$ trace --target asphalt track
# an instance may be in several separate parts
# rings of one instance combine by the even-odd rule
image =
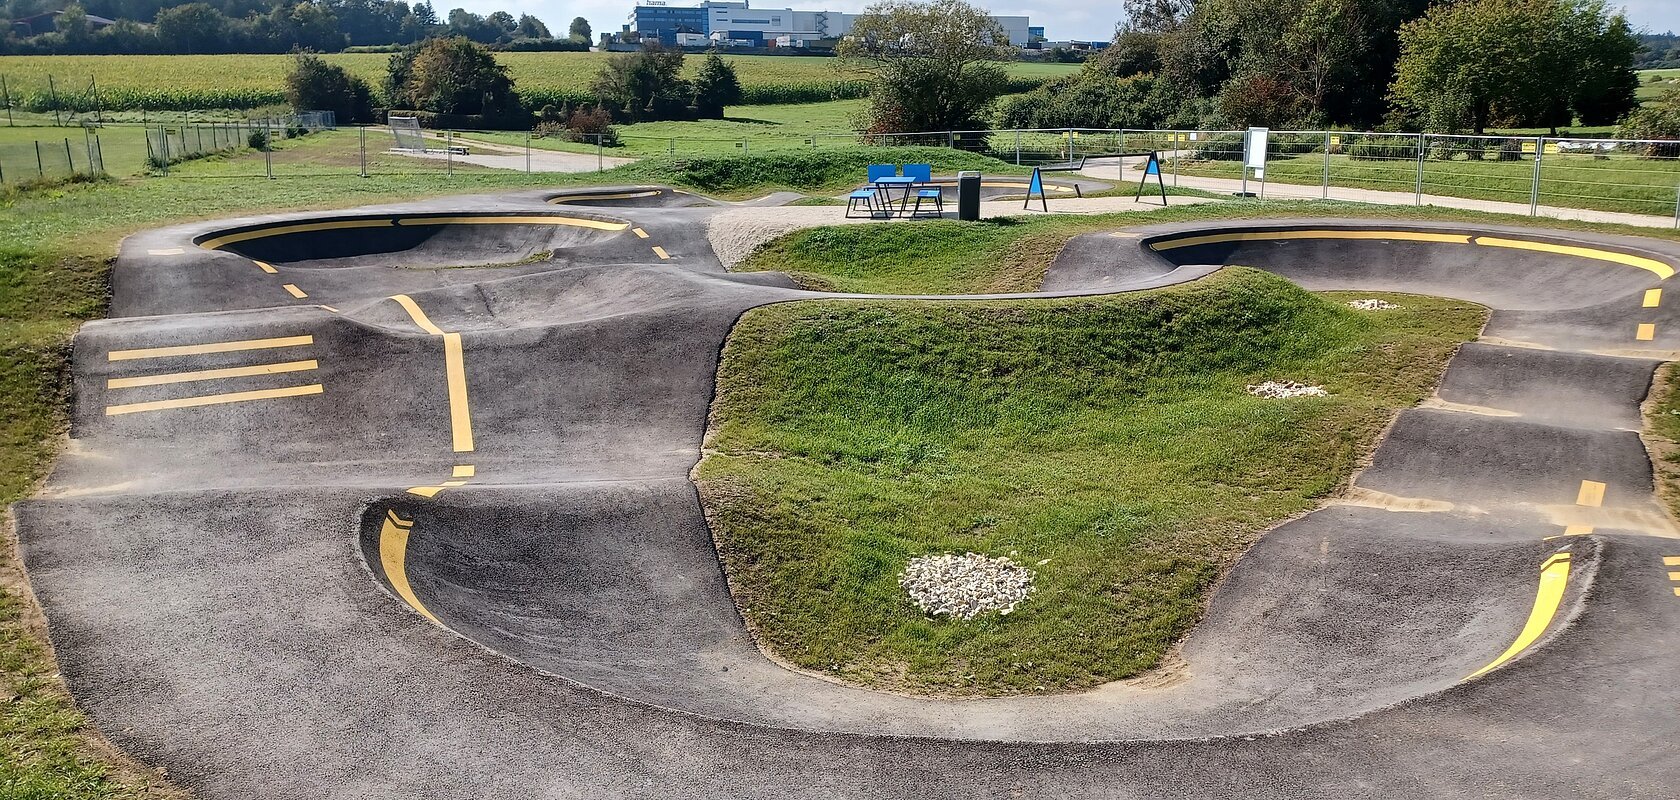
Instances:
[[[15,507],[24,556],[71,690],[110,738],[207,798],[842,797],[1677,797],[1675,625],[1680,621],[1680,540],[1654,496],[1638,411],[1659,360],[1674,357],[1680,328],[1662,291],[1680,248],[1643,239],[1356,220],[1176,225],[1075,238],[1051,268],[1041,296],[1116,292],[1196,279],[1227,263],[1266,268],[1311,288],[1367,288],[1463,297],[1495,308],[1482,341],[1462,348],[1430,403],[1402,413],[1347,499],[1272,530],[1232,570],[1170,672],[1070,696],[964,701],[914,699],[852,689],[776,667],[753,647],[730,600],[688,472],[697,460],[720,346],[739,314],[761,304],[815,298],[778,275],[722,273],[703,232],[716,204],[618,186],[566,204],[536,192],[187,225],[130,237],[114,269],[112,319],[87,324],[75,340],[72,441],[42,497]]]

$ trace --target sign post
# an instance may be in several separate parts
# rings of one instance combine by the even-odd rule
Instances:
[[[1048,213],[1047,198],[1042,179],[1041,173],[1039,167],[1034,167],[1023,208],[1024,210],[1030,208],[1030,202],[1035,192],[1041,200],[1042,210]]]
[[[1147,183],[1150,176],[1154,176],[1157,181],[1163,206],[1168,204],[1159,158],[1159,153],[1152,151],[1149,156],[1138,190],[1134,198],[1134,202],[1139,202],[1143,191],[1147,187]]]
[[[1255,170],[1258,178],[1262,181],[1262,192],[1264,183],[1264,172],[1266,164],[1268,129],[1261,127],[1252,127],[1247,130],[1244,140],[1244,165],[1242,185],[1240,196],[1245,198],[1249,196],[1247,187],[1249,169]]]

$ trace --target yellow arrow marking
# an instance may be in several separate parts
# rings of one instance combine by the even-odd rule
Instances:
[[[442,624],[416,597],[406,576],[406,547],[414,522],[401,519],[393,511],[389,511],[382,526],[380,537],[380,551],[381,563],[388,581],[396,593],[410,606],[435,624]]]
[[[1567,552],[1552,555],[1542,566],[1536,598],[1528,620],[1516,639],[1504,652],[1486,666],[1468,676],[1465,680],[1473,679],[1500,666],[1519,654],[1537,640],[1549,627],[1561,602],[1567,583],[1570,570],[1571,558]]]

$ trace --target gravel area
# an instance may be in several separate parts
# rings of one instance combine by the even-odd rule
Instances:
[[[1276,399],[1283,399],[1307,396],[1328,396],[1328,392],[1321,386],[1314,386],[1292,381],[1267,381],[1260,384],[1247,386],[1248,393],[1255,396]]]
[[[1400,308],[1400,306],[1380,299],[1373,298],[1351,301],[1347,303],[1348,307],[1358,310],[1370,311],[1385,310],[1392,310]]]
[[[963,554],[942,554],[923,556],[911,559],[899,577],[899,583],[917,605],[930,616],[946,615],[967,621],[991,611],[1007,615],[1031,594],[1033,573],[1007,558],[992,558],[971,552]]]

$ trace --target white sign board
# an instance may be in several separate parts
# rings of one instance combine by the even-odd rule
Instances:
[[[1264,170],[1266,163],[1268,128],[1252,127],[1247,130],[1245,141],[1245,166],[1253,169]]]

